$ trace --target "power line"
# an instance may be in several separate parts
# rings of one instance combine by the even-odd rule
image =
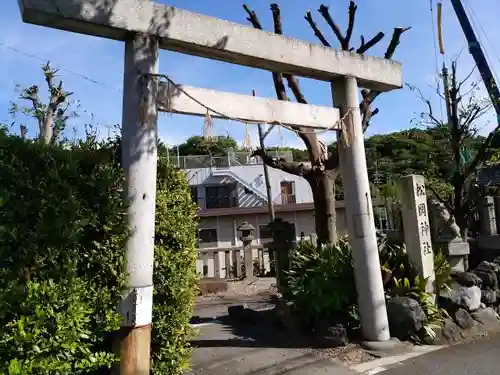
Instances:
[[[88,76],[74,71],[63,67],[60,67],[59,69],[77,77],[81,78],[115,92],[119,92],[121,91],[108,85],[104,83],[98,81]],[[19,49],[6,44],[0,41],[0,47],[7,49],[24,56],[30,58],[42,61],[45,63],[51,59],[43,58],[34,54],[28,53],[23,51]]]

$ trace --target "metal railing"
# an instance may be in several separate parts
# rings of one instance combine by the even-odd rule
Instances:
[[[178,156],[174,154],[171,154],[167,157],[172,165],[181,169],[208,168],[208,167],[217,168],[227,168],[232,166],[249,165],[262,164],[262,161],[260,157],[250,157],[251,154],[246,152],[233,152],[223,156],[198,155]],[[269,154],[274,157],[282,158],[290,162],[293,162],[293,156],[291,151],[270,151]]]

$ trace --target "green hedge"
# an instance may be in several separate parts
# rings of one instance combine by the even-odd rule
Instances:
[[[116,362],[110,351],[114,333],[119,327],[119,317],[115,310],[124,284],[124,246],[127,236],[123,199],[123,175],[110,146],[82,143],[66,150],[59,146],[49,147],[0,133],[0,374],[69,374],[90,373]],[[155,274],[155,303],[153,319],[153,360],[155,373],[179,374],[189,359],[189,353],[185,348],[190,338],[189,317],[195,294],[196,274],[195,269],[196,251],[195,242],[196,234],[195,207],[191,201],[187,183],[179,172],[160,165],[159,170]]]

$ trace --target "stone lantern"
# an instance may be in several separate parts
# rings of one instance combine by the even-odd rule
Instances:
[[[252,242],[255,237],[254,235],[255,229],[250,223],[244,222],[237,227],[237,229],[241,234],[240,239],[243,243],[243,247],[245,270],[245,277],[249,278],[253,276],[253,259]]]
[[[244,222],[238,226],[237,229],[241,234],[240,238],[243,243],[248,242],[246,241],[251,241],[255,238],[254,233],[255,229],[252,225],[247,222]]]

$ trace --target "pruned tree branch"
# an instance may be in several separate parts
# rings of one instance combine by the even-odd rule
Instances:
[[[383,39],[385,35],[383,32],[379,32],[371,39],[367,42],[365,44],[365,39],[363,35],[361,35],[361,43],[360,47],[356,50],[356,53],[360,54],[364,54],[366,52],[371,48],[374,46]]]
[[[357,8],[357,6],[353,0],[351,0],[349,5],[348,12],[348,26],[344,40],[345,43],[342,47],[347,50],[349,49],[349,45],[351,40],[354,28],[355,23],[355,19]]]
[[[323,17],[334,33],[338,40],[340,44],[342,49],[347,50],[350,48],[348,47],[344,48],[346,44],[346,40],[339,27],[334,21],[330,14],[329,9],[330,8],[326,5],[322,4],[319,8],[318,11]]]
[[[308,23],[313,30],[316,36],[324,46],[329,47],[331,47],[331,45],[324,36],[318,27],[312,16],[310,9],[306,14],[305,18]]]
[[[321,148],[316,134],[306,133],[302,133],[300,127],[294,127],[298,135],[304,142],[309,152],[313,170],[316,168],[323,171],[328,170],[337,169],[339,165],[338,153],[334,153],[324,160],[324,155],[321,154]],[[350,50],[349,46],[353,33],[357,8],[355,1],[351,0],[349,4],[348,15],[348,26],[344,36],[342,32],[331,16],[328,6],[322,4],[318,10],[332,30],[336,36],[343,50]],[[277,73],[273,73],[273,80],[277,95],[279,100],[289,100],[286,91],[283,81],[287,80],[288,86],[299,103],[308,104],[300,88],[297,78],[293,75]],[[362,116],[362,125],[364,131],[368,128],[371,118],[379,112],[378,107],[372,110],[371,105],[380,92],[376,91],[362,90],[361,92],[363,99],[360,105],[360,109]],[[411,28],[395,28],[390,42],[384,57],[390,59],[393,55],[399,43],[401,35]],[[314,20],[309,10],[304,17],[314,32],[319,41],[326,47],[331,47],[330,43],[323,34]],[[273,17],[274,31],[277,34],[282,35],[283,31],[280,10],[278,4],[271,4],[271,9]],[[362,44],[357,50],[358,53],[364,53],[383,39],[384,34],[380,32],[367,42],[362,37]],[[248,16],[247,19],[255,28],[262,30],[262,25],[258,18],[257,14],[246,5],[243,6]]]
[[[251,157],[259,156],[263,161],[267,165],[272,168],[278,169],[291,174],[307,178],[312,172],[312,168],[302,163],[294,162],[290,162],[282,158],[274,158],[266,153],[261,149],[256,149],[251,155]]]
[[[394,29],[391,40],[388,46],[384,55],[385,60],[386,59],[392,59],[395,52],[397,48],[400,43],[400,39],[403,33],[410,30],[412,28],[410,27],[404,28],[398,27],[396,28],[394,28]]]
[[[49,102],[47,106],[43,104],[39,96],[39,87],[35,85],[26,89],[21,93],[20,98],[31,102],[32,106],[32,115],[36,118],[38,123],[40,140],[45,144],[50,144],[56,140],[63,128],[64,124],[68,117],[65,116],[65,113],[68,108],[69,104],[63,108],[61,107],[72,93],[64,91],[62,80],[57,84],[53,83],[58,71],[57,69],[52,69],[48,61],[42,68],[49,91]]]

